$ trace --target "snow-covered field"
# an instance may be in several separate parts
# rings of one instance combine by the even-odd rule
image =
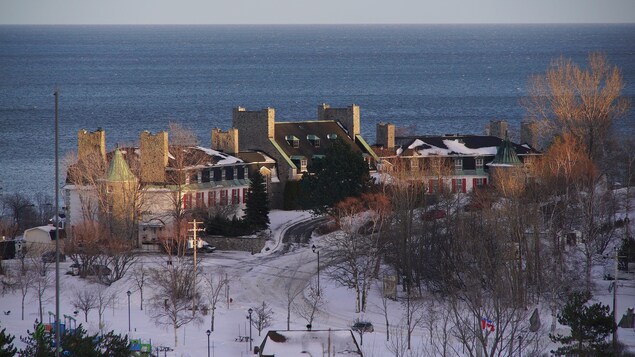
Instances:
[[[269,250],[253,255],[247,252],[227,251],[200,255],[201,261],[197,268],[205,274],[222,268],[230,278],[230,304],[223,298],[216,308],[215,327],[210,337],[211,355],[218,357],[251,355],[248,342],[236,342],[238,336],[249,336],[247,309],[256,307],[264,301],[274,309],[273,324],[269,329],[286,330],[286,297],[285,288],[291,278],[299,285],[317,278],[317,255],[312,252],[310,246],[298,246],[283,255],[276,251],[283,233],[291,223],[309,219],[310,215],[306,212],[291,212],[273,211],[271,215],[271,228],[274,241],[268,245]],[[168,346],[175,350],[165,353],[166,356],[207,356],[207,336],[205,331],[210,329],[211,315],[204,316],[203,323],[187,325],[178,330],[178,346],[174,347],[174,339],[171,327],[165,328],[156,325],[149,317],[146,306],[140,311],[140,295],[133,280],[124,279],[113,284],[109,289],[116,293],[117,300],[105,313],[105,330],[112,330],[124,334],[128,333],[128,298],[125,291],[131,290],[131,328],[130,337],[152,342],[152,346]],[[372,289],[367,311],[363,316],[354,312],[355,301],[353,292],[337,285],[322,274],[319,279],[326,302],[322,313],[317,316],[313,324],[313,329],[336,329],[347,328],[356,320],[361,318],[373,322],[376,332],[363,334],[363,356],[391,356],[386,344],[386,331],[379,284]],[[15,292],[0,297],[0,310],[11,313],[0,315],[0,323],[10,333],[18,336],[26,334],[27,329],[32,330],[34,321],[38,316],[37,302],[27,296],[24,321],[20,317],[21,293]],[[61,314],[72,315],[74,310],[70,302],[73,289],[83,289],[93,284],[74,276],[64,275],[72,262],[62,262]],[[635,306],[635,281],[624,281],[619,290],[618,303],[619,317],[629,307]],[[611,306],[612,296],[608,290],[609,282],[601,280],[601,271],[597,270],[597,288],[593,298]],[[389,301],[388,309],[392,326],[399,326],[404,315],[404,307],[400,301]],[[97,312],[92,309],[85,324],[81,311],[77,317],[77,323],[83,323],[90,333],[99,332]],[[413,335],[413,350],[422,351],[429,332],[422,328],[417,328]],[[619,329],[620,341],[627,344],[631,351],[635,351],[635,331],[628,329]],[[164,263],[164,258],[158,255],[142,255],[139,260],[147,266]],[[304,330],[306,322],[291,313],[291,329]],[[259,345],[266,332],[259,337],[256,329],[252,329],[253,345]],[[44,316],[47,323],[47,312],[56,310],[54,299],[46,304]],[[146,285],[144,293],[145,304],[152,293],[151,286]],[[551,348],[545,335],[542,340],[545,353]],[[549,326],[550,318],[546,313],[542,319],[543,326]],[[314,237],[313,243],[319,244],[320,237]],[[19,349],[22,345],[17,337],[15,342]]]

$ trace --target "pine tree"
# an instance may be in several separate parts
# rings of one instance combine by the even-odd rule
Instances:
[[[599,356],[611,356],[612,354],[610,343],[607,341],[607,337],[613,332],[615,325],[609,306],[598,303],[588,306],[584,305],[590,300],[591,296],[589,293],[573,293],[569,298],[566,305],[558,316],[558,323],[571,327],[571,333],[567,337],[559,334],[549,336],[552,341],[561,343],[565,345],[552,352],[558,355]]]
[[[245,222],[255,230],[262,230],[267,228],[270,222],[268,217],[269,211],[269,206],[264,177],[258,170],[252,176],[250,186],[246,198]]]
[[[367,164],[360,153],[355,151],[345,142],[341,138],[336,138],[325,151],[324,159],[314,159],[310,168],[310,173],[304,175],[300,182],[299,202],[304,209],[311,209],[319,214],[327,212],[329,208],[347,197],[358,197],[363,193],[368,191],[370,179]]]
[[[13,344],[13,341],[15,337],[11,335],[6,333],[6,328],[3,328],[0,332],[0,357],[11,357],[16,355],[17,350]]]

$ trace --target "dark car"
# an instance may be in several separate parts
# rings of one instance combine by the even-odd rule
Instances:
[[[433,209],[426,212],[422,215],[422,218],[426,221],[432,221],[444,218],[446,217],[446,211],[442,209]]]
[[[372,323],[371,322],[363,321],[357,321],[359,322],[355,322],[351,329],[358,332],[374,332],[374,327]]]

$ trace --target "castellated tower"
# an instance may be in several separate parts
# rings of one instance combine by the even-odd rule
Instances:
[[[80,130],[78,133],[78,157],[79,161],[88,160],[95,160],[95,157],[99,157],[104,163],[106,159],[106,150],[105,131],[99,128],[95,131],[90,133],[85,130]]]
[[[239,152],[238,129],[232,128],[225,132],[217,128],[213,128],[211,132],[211,149],[216,150],[222,151],[228,154],[235,154]]]
[[[324,103],[318,106],[318,120],[333,120],[338,121],[345,127],[348,132],[350,137],[354,138],[355,135],[359,135],[361,131],[360,116],[360,107],[354,104],[346,108],[330,108],[330,105]]]
[[[166,181],[165,172],[168,162],[168,133],[164,131],[154,135],[147,131],[145,131],[141,134],[140,141],[141,175],[141,182],[146,183],[163,183]]]
[[[491,120],[489,124],[489,134],[490,136],[494,136],[502,139],[506,138],[508,131],[508,123],[504,120]]]
[[[378,123],[376,127],[376,144],[381,146],[387,149],[395,147],[395,125],[390,123]]]
[[[233,108],[232,117],[232,126],[240,132],[241,139],[238,146],[240,151],[245,151],[250,149],[267,148],[271,145],[269,139],[273,139],[275,134],[275,108],[265,108],[259,111],[248,111],[242,107]]]
[[[538,149],[539,123],[535,121],[522,121],[520,129],[520,142],[521,144],[525,143],[529,144],[532,148]]]

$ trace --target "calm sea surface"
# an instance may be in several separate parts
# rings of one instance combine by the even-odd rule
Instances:
[[[370,143],[374,143],[375,123],[385,121],[414,128],[421,134],[461,133],[481,133],[490,119],[507,119],[515,128],[525,113],[518,101],[527,93],[528,77],[545,71],[551,59],[564,56],[583,64],[591,51],[604,51],[611,63],[620,66],[627,84],[624,94],[635,98],[635,25],[464,25],[374,26],[0,26],[0,184],[5,194],[14,192],[54,194],[54,88],[60,88],[61,155],[76,149],[76,132],[81,129],[105,128],[108,147],[136,142],[142,130],[158,131],[166,129],[168,121],[179,121],[195,130],[204,146],[209,146],[209,131],[216,126],[226,130],[231,124],[231,108],[239,105],[252,109],[275,107],[278,121],[315,119],[318,104],[325,102],[337,107],[358,103],[362,110],[362,133]],[[635,115],[632,111],[623,124],[628,135],[635,134]]]

